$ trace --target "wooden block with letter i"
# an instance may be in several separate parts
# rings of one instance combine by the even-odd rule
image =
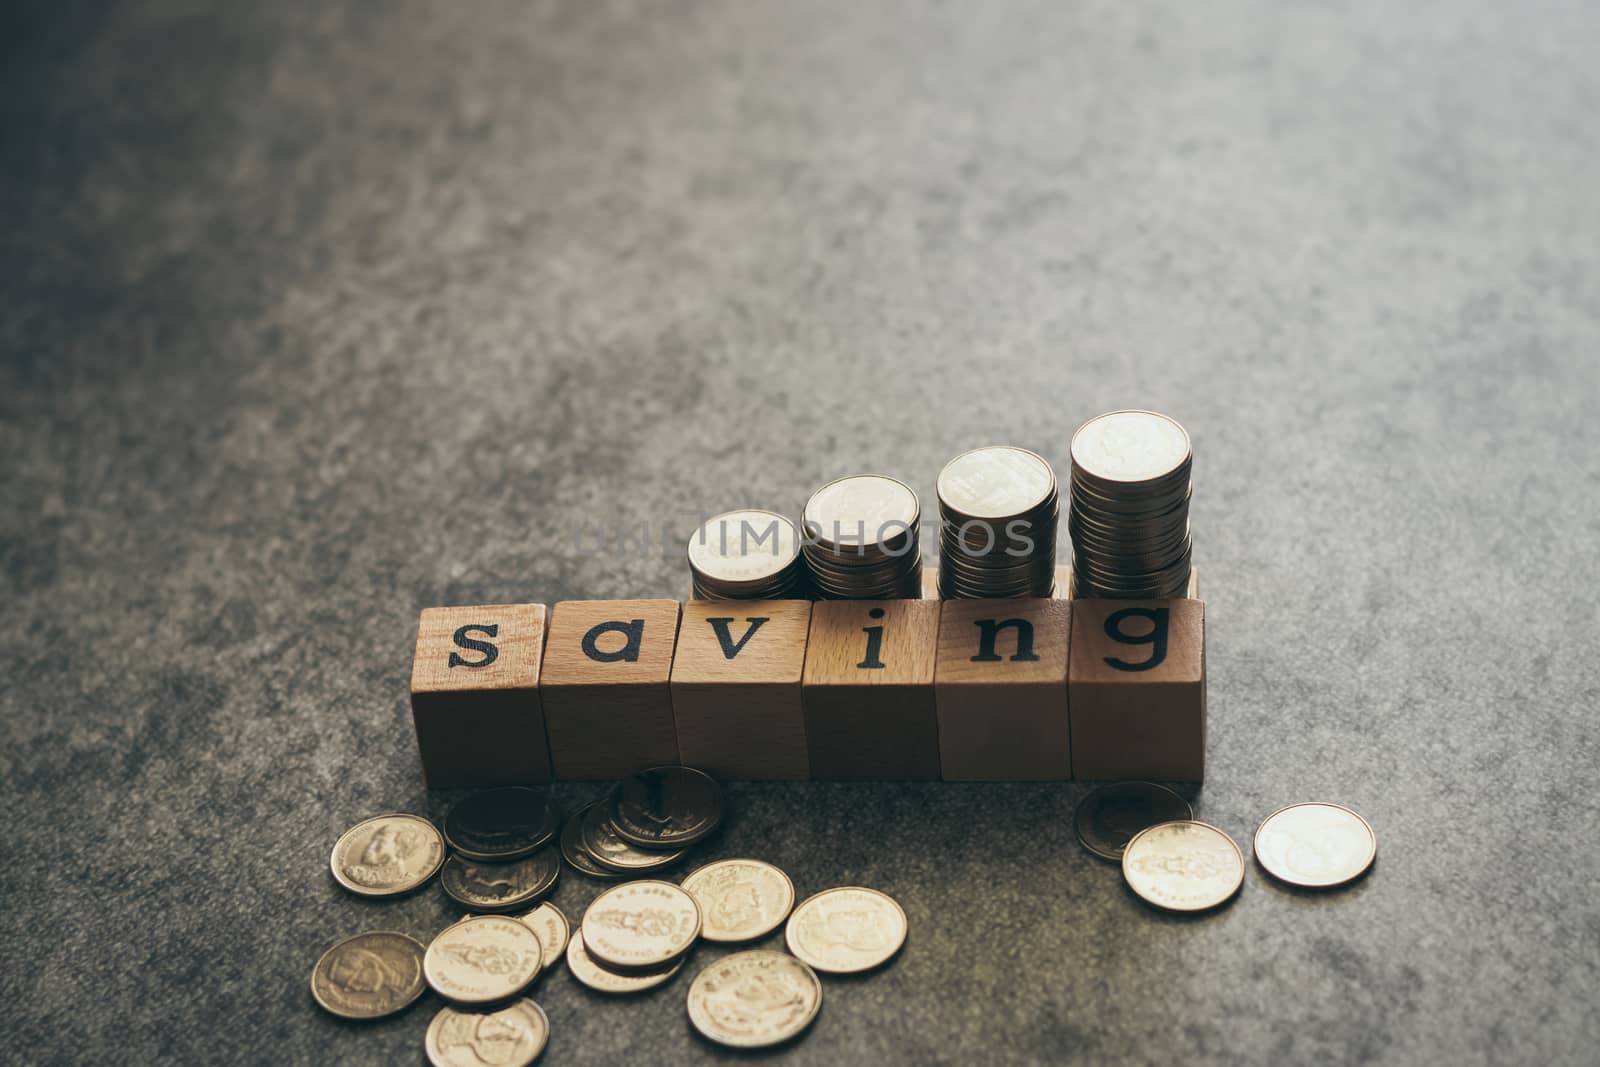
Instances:
[[[671,600],[630,601],[565,601],[553,606],[541,682],[552,767],[557,779],[596,779],[624,777],[646,767],[679,762],[669,685],[681,605]]]
[[[426,783],[434,789],[549,782],[551,771],[539,686],[546,620],[546,608],[540,603],[427,608],[420,615],[411,682],[411,706]]]
[[[681,761],[721,779],[805,779],[810,775],[801,692],[812,604],[804,600],[747,601],[743,600],[691,601],[684,606],[671,678],[671,691]]]
[[[1071,602],[1060,599],[974,600],[947,600],[942,605],[935,682],[942,774],[945,780],[1067,780],[1072,773],[1067,684]]]
[[[1082,779],[1148,779],[1198,782],[1204,778],[1206,705],[1204,602],[1194,599],[1134,601],[1087,599],[1072,601],[1072,631],[1069,664],[1069,699],[1074,777]]]
[[[803,698],[811,777],[823,779],[937,779],[940,775],[937,718],[933,687],[940,607],[939,600],[821,600],[814,604],[803,678]]]

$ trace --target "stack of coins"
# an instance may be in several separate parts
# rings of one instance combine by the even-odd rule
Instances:
[[[943,599],[1049,597],[1054,587],[1055,549],[1059,502],[1057,480],[1048,462],[1031,451],[1004,445],[969,450],[947,463],[936,482],[941,518],[940,594]]]
[[[1174,419],[1150,411],[1125,410],[1100,415],[1081,426],[1071,441],[1071,506],[1068,523],[1073,553],[1074,597],[1120,599],[1151,599],[1183,596],[1189,579],[1192,553],[1188,519],[1192,451],[1187,433]]]
[[[919,531],[920,507],[916,494],[905,484],[885,476],[867,475],[836,479],[817,490],[806,504],[802,517],[804,538],[802,550],[817,597],[824,599],[887,599],[919,597],[921,577]]]
[[[793,522],[776,512],[754,509],[727,512],[708,519],[690,539],[687,549],[694,598],[708,600],[804,598],[807,594],[806,570],[800,555],[799,538]]]

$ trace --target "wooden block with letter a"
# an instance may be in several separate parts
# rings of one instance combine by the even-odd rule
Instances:
[[[820,600],[814,604],[802,686],[811,776],[820,779],[936,779],[940,777],[937,719],[933,687],[940,607],[939,600]]]
[[[557,779],[596,779],[624,777],[646,767],[679,762],[669,683],[676,641],[680,604],[670,600],[565,601],[553,607],[540,685],[553,770]]]
[[[729,601],[691,601],[684,606],[671,678],[671,691],[681,762],[722,779],[806,779],[810,772],[800,691],[812,606],[807,600]]]
[[[1072,631],[1069,664],[1069,699],[1074,777],[1082,779],[1150,779],[1198,782],[1204,778],[1206,723],[1204,602],[1188,598],[1142,601],[1088,599],[1072,601]]]
[[[419,620],[410,690],[414,723],[426,782],[432,789],[549,782],[551,770],[539,684],[547,611],[540,603],[424,608]]]
[[[935,682],[942,774],[945,780],[1064,780],[1071,777],[1067,675],[1072,602],[1059,599],[979,600],[948,600],[942,603]]]

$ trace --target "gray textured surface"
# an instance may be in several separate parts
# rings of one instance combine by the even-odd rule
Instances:
[[[1063,468],[1070,429],[1108,406],[1150,405],[1182,418],[1198,445],[1194,520],[1210,618],[1211,773],[1198,809],[1243,841],[1274,806],[1319,796],[1356,806],[1382,836],[1376,875],[1335,897],[1291,896],[1252,871],[1234,907],[1194,922],[1151,915],[1070,840],[1073,788],[742,785],[721,854],[758,853],[789,868],[802,892],[859,880],[897,895],[914,931],[902,960],[870,981],[829,981],[825,1010],[793,1062],[1594,1062],[1600,932],[1595,835],[1600,344],[1600,9],[1589,3],[764,4],[717,4],[27,4],[4,15],[0,491],[0,800],[7,812],[0,933],[7,1061],[413,1063],[431,1008],[366,1028],[336,1025],[309,1003],[306,976],[324,944],[367,926],[430,935],[451,913],[437,892],[372,907],[340,894],[324,869],[336,833],[370,812],[426,806],[404,696],[416,609],[433,604],[677,595],[687,582],[674,548],[599,552],[575,546],[575,529],[617,521],[683,533],[702,515],[747,502],[793,509],[825,478],[869,467],[927,490],[944,458],[997,438],[1035,447]],[[686,1032],[683,979],[636,1002],[600,1001],[558,974],[543,984],[554,1062],[681,1062],[714,1056]],[[555,899],[575,916],[594,888],[570,876]]]

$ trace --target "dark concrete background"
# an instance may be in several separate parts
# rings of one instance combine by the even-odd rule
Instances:
[[[4,641],[0,951],[6,1061],[416,1063],[433,1002],[373,1027],[339,1025],[311,1005],[310,965],[334,938],[372,926],[429,936],[453,915],[438,891],[374,906],[341,894],[325,870],[336,834],[372,812],[426,808],[405,696],[416,611],[431,604],[681,595],[688,579],[673,547],[597,549],[578,533],[608,523],[682,536],[704,514],[748,503],[794,510],[822,480],[869,468],[903,476],[926,494],[945,458],[993,440],[1033,446],[1064,470],[1070,430],[1098,410],[1138,404],[1174,413],[1197,442],[1194,524],[1210,625],[1211,771],[1198,810],[1243,842],[1277,805],[1317,797],[1354,805],[1380,832],[1380,868],[1348,893],[1299,897],[1251,872],[1234,906],[1198,921],[1152,915],[1071,839],[1075,786],[737,785],[734,823],[712,854],[756,853],[788,868],[802,892],[863,881],[903,901],[913,939],[894,967],[865,981],[831,981],[819,1023],[784,1059],[808,1063],[1593,1063],[1600,1034],[1596,763],[1600,449],[1600,9],[1591,3],[1052,2],[1040,3],[70,3],[13,5],[2,18],[0,639]],[[635,1002],[600,1000],[558,972],[535,993],[552,1018],[551,1062],[676,1063],[716,1057],[687,1031],[681,978]],[[555,899],[576,917],[595,888],[570,874]]]

